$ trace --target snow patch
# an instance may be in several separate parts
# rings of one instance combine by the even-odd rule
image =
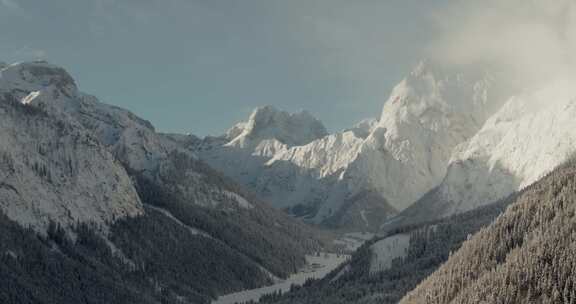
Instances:
[[[367,226],[369,226],[369,224],[368,220],[366,216],[366,212],[368,211],[364,210],[361,210],[360,213],[362,219],[366,225]]]
[[[39,91],[34,91],[29,94],[24,98],[21,101],[21,103],[25,105],[29,104],[40,95],[41,92]]]

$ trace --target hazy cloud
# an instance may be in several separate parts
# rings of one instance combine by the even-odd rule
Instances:
[[[440,27],[440,35],[431,48],[432,55],[442,62],[452,64],[473,64],[489,66],[503,73],[508,79],[525,88],[535,85],[544,85],[548,82],[561,78],[572,77],[576,69],[576,3],[572,0],[490,0],[482,1],[464,0],[453,4],[436,16],[437,23]]]

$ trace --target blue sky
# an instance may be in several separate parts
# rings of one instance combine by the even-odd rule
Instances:
[[[82,90],[99,97],[102,101],[124,107],[149,120],[161,131],[192,133],[199,135],[220,134],[236,122],[245,119],[255,106],[270,104],[289,111],[306,109],[322,120],[333,131],[348,127],[363,118],[378,116],[390,90],[424,54],[433,30],[432,14],[443,4],[443,0],[153,0],[0,0],[0,61],[14,62],[41,58],[65,67],[73,74]]]

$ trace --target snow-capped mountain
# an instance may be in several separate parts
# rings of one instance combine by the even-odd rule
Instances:
[[[246,185],[279,208],[286,209],[313,222],[338,227],[372,229],[391,217],[398,224],[428,220],[470,210],[497,200],[532,183],[564,161],[576,150],[576,139],[571,132],[576,94],[572,88],[573,81],[566,81],[544,86],[538,90],[515,93],[488,73],[470,67],[446,68],[430,62],[422,62],[394,89],[385,104],[379,120],[366,120],[351,128],[338,133],[322,136],[322,132],[315,132],[316,137],[304,136],[309,142],[298,144],[295,140],[287,144],[280,137],[282,125],[278,124],[261,132],[268,135],[248,142],[239,130],[244,126],[255,134],[258,123],[252,122],[260,110],[255,111],[250,120],[235,127],[224,136],[197,141],[196,147],[199,157]],[[292,134],[306,134],[301,130]]]
[[[493,83],[488,74],[465,71],[444,70],[428,62],[423,62],[394,89],[382,112],[379,121],[367,120],[343,132],[322,136],[322,132],[313,132],[318,138],[303,136],[311,142],[298,144],[295,140],[287,144],[279,137],[268,136],[250,144],[238,144],[242,128],[248,126],[252,133],[259,124],[252,122],[262,109],[255,110],[248,122],[237,125],[224,136],[204,139],[197,144],[198,155],[215,167],[248,186],[262,197],[279,207],[317,223],[373,229],[384,219],[403,210],[444,179],[453,148],[472,137],[496,109],[500,100],[491,90]],[[278,132],[278,123],[268,134],[282,134],[288,131]],[[289,116],[285,113],[277,115]]]
[[[572,119],[576,102],[572,81],[564,81],[506,99],[474,135],[454,148],[445,177],[440,185],[387,224],[395,229],[384,231],[382,239],[376,238],[353,254],[351,261],[329,276],[302,289],[293,291],[270,303],[292,303],[297,299],[302,302],[351,303],[493,303],[500,301],[515,303],[567,302],[574,297],[571,287],[574,270],[574,197],[576,165],[574,155],[576,144]],[[458,214],[430,222],[426,221],[454,213]],[[398,222],[416,224],[398,226]]]
[[[86,129],[77,121],[68,116],[65,111],[56,109],[77,107],[71,98],[77,91],[74,81],[63,69],[44,63],[6,65],[0,72],[0,152],[1,156],[0,185],[0,208],[11,218],[26,226],[30,226],[43,231],[51,220],[67,226],[79,222],[91,222],[104,225],[120,218],[139,215],[143,212],[142,203],[130,178],[116,158]],[[42,108],[49,108],[55,111],[43,111]]]
[[[266,106],[257,109],[254,111],[247,122],[242,122],[236,125],[227,132],[226,137],[229,141],[230,146],[245,148],[254,147],[267,140],[275,140],[287,146],[293,146],[304,145],[312,141],[327,135],[327,131],[321,122],[305,111],[292,114],[277,110],[270,106]]]
[[[326,130],[322,123],[306,112],[291,114],[280,111],[272,107],[268,106],[256,109],[246,122],[239,123],[230,129],[225,135],[218,137],[208,137],[201,141],[192,136],[188,139],[189,145],[204,161],[245,185],[254,185],[255,177],[259,175],[266,162],[275,155],[296,145],[303,145],[326,135]],[[267,196],[261,196],[265,199],[272,198]]]
[[[526,92],[510,98],[496,113],[489,118],[481,129],[471,138],[461,144],[454,150],[446,176],[440,185],[403,213],[399,218],[410,222],[432,219],[473,209],[497,200],[536,181],[572,156],[576,151],[576,135],[571,131],[575,128],[573,118],[576,114],[576,94],[571,81],[562,81],[544,87],[532,92]]]

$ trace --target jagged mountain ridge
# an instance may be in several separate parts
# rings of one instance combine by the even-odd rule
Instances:
[[[377,230],[383,222],[389,222],[383,229],[390,229],[398,225],[426,221],[473,209],[504,197],[529,185],[567,159],[576,149],[576,143],[570,131],[576,95],[569,80],[543,85],[538,89],[519,92],[511,90],[505,82],[489,73],[472,67],[445,68],[428,60],[419,64],[391,93],[378,120],[365,121],[352,128],[316,139],[304,145],[285,145],[276,139],[268,137],[249,146],[237,146],[227,137],[197,139],[195,145],[198,156],[235,179],[278,207],[312,222],[340,228]],[[355,198],[364,197],[370,192],[370,199],[361,202]],[[366,214],[372,214],[372,219],[367,219]]]
[[[382,220],[393,216],[406,208],[424,194],[438,185],[444,178],[453,149],[476,133],[492,113],[496,111],[501,99],[492,89],[493,81],[488,74],[473,72],[464,69],[460,71],[445,70],[429,62],[423,62],[404,80],[393,91],[383,110],[379,120],[365,121],[352,128],[339,133],[327,135],[300,146],[281,145],[279,140],[269,138],[255,142],[250,147],[234,145],[235,141],[226,136],[197,140],[197,154],[213,166],[247,186],[277,207],[286,209],[313,222],[351,229],[377,229]],[[357,197],[365,197],[366,192],[374,194],[368,202],[373,208],[363,208]],[[355,218],[354,224],[337,220],[344,212],[348,218]],[[366,213],[372,213],[377,220],[365,220]],[[349,208],[350,205],[360,205],[356,208]],[[250,117],[257,116],[258,109]],[[249,122],[240,125],[255,125]]]

